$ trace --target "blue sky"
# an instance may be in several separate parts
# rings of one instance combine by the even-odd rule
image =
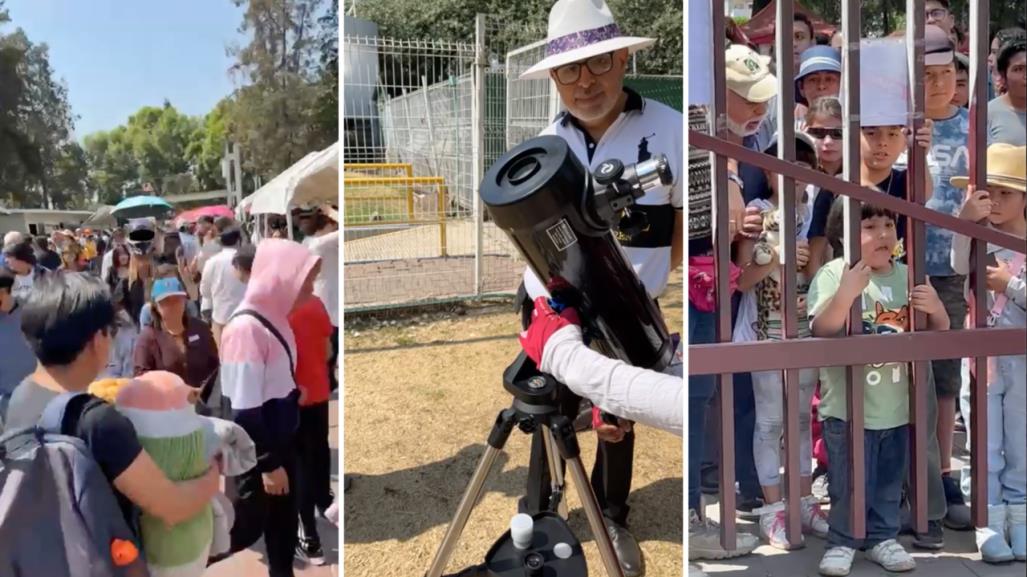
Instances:
[[[67,82],[72,110],[79,118],[76,123],[76,138],[98,130],[108,130],[127,121],[129,115],[145,105],[160,106],[166,98],[182,112],[191,115],[204,115],[223,97],[232,92],[234,85],[228,71],[234,59],[226,54],[226,47],[244,44],[245,38],[238,33],[243,11],[230,0],[7,0],[6,5],[12,21],[3,28],[9,34],[15,26],[24,29],[32,43],[46,43],[50,50],[50,61],[56,76]]]

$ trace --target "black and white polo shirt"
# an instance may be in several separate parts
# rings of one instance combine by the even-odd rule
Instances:
[[[627,98],[624,110],[598,142],[594,141],[568,112],[562,112],[542,134],[561,136],[591,173],[604,161],[615,158],[627,165],[646,160],[660,152],[667,157],[673,176],[673,184],[652,189],[637,201],[632,210],[644,212],[650,226],[633,238],[615,229],[614,233],[647,290],[653,298],[659,297],[665,289],[672,266],[670,256],[676,215],[683,210],[683,161],[684,155],[683,132],[683,117],[681,113],[661,103],[641,97],[636,91],[626,88]],[[528,267],[524,275],[525,289],[532,299],[547,294],[544,285]]]

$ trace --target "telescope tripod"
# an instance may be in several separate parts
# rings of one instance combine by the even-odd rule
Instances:
[[[521,353],[504,373],[504,388],[514,396],[512,407],[500,410],[489,434],[486,448],[467,486],[426,577],[441,577],[474,508],[481,496],[488,476],[511,434],[515,425],[525,433],[532,434],[539,430],[544,440],[553,487],[549,511],[559,511],[562,517],[566,517],[566,504],[563,500],[564,480],[557,454],[565,461],[582,505],[599,551],[602,562],[609,577],[624,577],[605,524],[604,519],[580,458],[580,451],[572,421],[560,413],[556,400],[559,387],[563,386],[549,375],[538,372],[531,360]],[[541,543],[542,551],[534,551],[556,567],[562,561],[552,553],[553,543]],[[533,575],[526,556],[526,572],[520,574]]]

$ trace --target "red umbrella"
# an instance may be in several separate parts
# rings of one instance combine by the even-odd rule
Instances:
[[[209,206],[202,207],[182,212],[176,219],[179,225],[186,222],[194,222],[205,215],[215,219],[221,217],[234,218],[234,212],[226,205]]]

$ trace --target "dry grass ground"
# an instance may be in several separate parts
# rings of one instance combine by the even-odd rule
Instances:
[[[352,488],[345,494],[344,565],[348,577],[409,577],[424,574],[482,451],[495,414],[511,402],[501,386],[501,372],[518,352],[518,317],[508,305],[442,314],[436,313],[385,321],[347,318],[345,340],[345,474],[352,478]],[[630,522],[646,556],[648,576],[682,576],[682,440],[666,433],[638,427]],[[506,528],[526,484],[529,438],[515,431],[487,484],[485,493],[473,514],[448,571],[479,563],[490,545]],[[571,487],[571,525],[584,544],[592,574],[602,575],[601,563],[578,500]],[[681,330],[681,274],[676,274],[661,303],[673,329]],[[583,460],[590,471],[595,452],[595,434],[587,432],[580,435]]]

